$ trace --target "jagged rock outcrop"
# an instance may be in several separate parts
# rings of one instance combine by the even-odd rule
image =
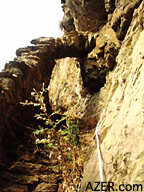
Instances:
[[[143,150],[141,146],[143,145],[143,102],[142,100],[143,90],[142,86],[143,82],[143,49],[144,13],[143,8],[144,6],[143,1],[134,1],[130,3],[129,1],[117,1],[114,5],[114,1],[105,1],[106,9],[108,17],[108,21],[106,25],[102,26],[101,30],[97,33],[93,34],[96,41],[96,47],[85,57],[69,61],[67,60],[59,61],[55,68],[54,74],[50,84],[51,103],[54,108],[61,106],[73,113],[91,122],[91,118],[87,118],[88,116],[95,118],[95,124],[99,117],[101,119],[100,124],[98,129],[100,141],[103,165],[104,173],[104,180],[114,182],[117,189],[120,184],[143,184]],[[100,181],[96,143],[95,138],[90,148],[85,165],[84,177],[82,183],[81,192],[85,191],[88,182]],[[69,70],[65,70],[62,74],[62,69],[65,65],[69,68],[71,62],[72,69],[74,67],[75,75]],[[58,82],[58,90],[52,86],[57,84],[55,83]],[[66,80],[62,79],[59,75],[60,74],[65,76]],[[101,73],[106,74],[99,78]],[[102,84],[101,82],[97,79],[102,79]],[[80,72],[82,76],[79,76]]]
[[[100,141],[102,160],[104,175],[104,180],[107,181],[114,182],[114,189],[119,189],[119,185],[122,184],[126,185],[129,184],[144,184],[143,166],[144,158],[143,154],[144,152],[142,147],[144,142],[143,138],[144,134],[143,129],[143,82],[143,67],[144,62],[143,58],[144,52],[143,53],[144,41],[144,13],[143,9],[144,5],[142,1],[140,5],[134,12],[132,21],[129,27],[126,35],[120,49],[116,60],[117,64],[114,70],[108,74],[106,83],[103,89],[108,90],[108,96],[105,101],[105,106],[101,115],[100,120],[100,124],[98,129]],[[95,138],[88,154],[88,158],[85,164],[85,172],[81,190],[83,192],[85,189],[89,180],[94,184],[95,181],[100,181],[99,173],[97,148]]]
[[[106,22],[107,16],[105,8],[104,0],[98,0],[100,1],[94,0],[89,0],[91,1],[83,0],[72,0],[74,1],[68,0],[64,0],[66,1],[62,1],[63,5],[63,9],[65,13],[63,21],[63,25],[65,30],[68,31],[72,30],[81,31],[81,32],[84,31],[94,32],[98,31],[101,26]],[[75,26],[73,27],[69,28],[71,27],[69,26]]]
[[[44,81],[46,86],[48,86],[52,71],[53,67],[54,67],[55,63],[54,59],[61,58],[68,56],[82,56],[88,53],[91,49],[91,44],[86,44],[87,39],[82,35],[81,35],[76,32],[74,32],[71,37],[70,35],[65,36],[61,39],[45,38],[41,38],[32,40],[32,44],[36,46],[30,46],[25,48],[21,48],[16,51],[18,57],[13,61],[6,65],[5,69],[0,74],[0,100],[1,104],[0,111],[1,114],[0,119],[0,123],[1,127],[0,130],[2,135],[4,130],[4,132],[9,130],[10,134],[16,131],[18,135],[19,133],[21,125],[23,130],[24,123],[29,123],[29,113],[19,104],[26,99],[30,98],[30,93],[34,87],[39,89]],[[5,145],[5,140],[0,142]],[[1,141],[3,138],[1,136]]]
[[[29,46],[25,48],[21,48],[16,51],[17,57],[6,65],[4,70],[0,74],[0,100],[1,104],[0,109],[0,154],[0,168],[1,172],[0,177],[0,191],[47,191],[45,190],[53,191],[57,191],[62,174],[54,170],[55,162],[47,160],[47,158],[42,156],[42,161],[41,158],[41,154],[33,158],[33,154],[35,153],[34,142],[34,138],[32,135],[34,124],[36,123],[33,117],[36,111],[33,107],[29,108],[21,106],[20,102],[31,99],[31,91],[35,88],[39,91],[44,81],[46,87],[48,86],[51,76],[52,70],[55,64],[55,59],[66,57],[78,56],[82,57],[90,52],[94,46],[93,41],[87,42],[87,36],[85,36],[76,32],[63,36],[60,40],[60,38],[55,39],[51,38],[41,38],[35,39],[31,42],[35,46]],[[50,174],[49,178],[45,178],[43,171],[45,171],[45,174]],[[48,99],[48,96],[46,96],[47,106],[50,110]],[[47,169],[46,165],[53,167]],[[25,159],[25,154],[28,157]],[[18,159],[16,163],[14,162]]]
[[[114,182],[116,189],[121,184],[144,184],[144,151],[142,147],[144,143],[143,120],[143,90],[144,38],[144,2],[141,0],[134,0],[131,2],[127,0],[99,0],[101,1],[93,0],[88,1],[84,0],[61,0],[65,14],[61,24],[66,34],[61,38],[39,38],[32,41],[33,46],[17,49],[17,58],[7,64],[4,70],[0,74],[0,135],[0,160],[1,162],[0,167],[2,170],[7,169],[4,165],[5,159],[12,160],[19,155],[22,157],[19,163],[27,161],[31,169],[31,158],[38,167],[41,167],[40,162],[30,155],[29,160],[22,156],[23,147],[19,146],[29,145],[26,138],[31,136],[30,124],[34,123],[32,117],[34,113],[34,109],[23,108],[20,104],[20,102],[31,98],[30,93],[34,87],[40,89],[43,82],[49,87],[49,94],[47,97],[47,105],[51,110],[60,109],[62,114],[69,114],[82,120],[89,128],[94,128],[99,120],[98,134],[100,141],[100,149],[102,158],[104,177],[105,181]],[[95,134],[93,140],[90,145],[85,162],[83,179],[81,185],[81,192],[85,191],[88,182],[100,181],[99,167]],[[32,173],[38,174],[38,178],[31,177],[29,181],[30,185],[27,184],[28,181],[24,179],[25,187],[20,191],[43,191],[50,187],[47,179],[41,175],[39,168]],[[56,192],[60,174],[53,179]],[[22,186],[23,182],[21,178],[15,178],[11,175],[13,180],[18,181]],[[11,186],[4,190],[5,182],[1,190],[7,191],[12,190]],[[47,183],[46,188],[41,189],[43,181]],[[52,174],[56,173],[51,169]],[[44,164],[51,163],[46,161]],[[19,168],[18,164],[15,169]]]

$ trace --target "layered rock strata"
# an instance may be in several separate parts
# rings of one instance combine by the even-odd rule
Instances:
[[[90,128],[94,128],[99,120],[98,134],[100,141],[100,148],[102,157],[103,171],[105,181],[110,181],[115,183],[115,189],[122,183],[127,184],[144,184],[143,166],[144,152],[142,147],[144,143],[143,136],[143,75],[144,53],[143,49],[144,45],[144,10],[143,12],[144,2],[141,0],[135,0],[131,1],[125,0],[119,0],[115,1],[111,0],[92,0],[88,1],[84,0],[63,0],[62,3],[65,14],[61,24],[66,34],[61,38],[39,38],[32,41],[33,46],[18,49],[16,53],[18,58],[6,65],[5,69],[0,74],[0,100],[1,104],[0,109],[0,152],[1,169],[5,168],[4,164],[6,160],[13,159],[12,155],[17,156],[18,148],[26,142],[26,133],[32,134],[28,127],[33,121],[34,109],[23,108],[19,103],[27,99],[31,99],[30,93],[33,88],[40,89],[44,81],[46,87],[49,86],[49,94],[47,97],[47,106],[50,110],[61,109],[63,114],[70,114],[74,117],[77,117],[88,124]],[[88,182],[100,181],[98,162],[96,141],[95,136],[91,144],[85,161],[84,172],[84,176],[81,185],[81,191],[84,192]],[[35,191],[37,185],[34,184],[31,189],[21,189]],[[32,182],[38,183],[34,179]],[[38,189],[43,191],[46,189]]]

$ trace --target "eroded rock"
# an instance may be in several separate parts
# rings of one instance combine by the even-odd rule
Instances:
[[[44,81],[46,88],[49,84],[49,94],[47,100],[47,105],[50,110],[61,109],[61,114],[66,114],[70,113],[73,117],[77,117],[81,120],[80,124],[81,128],[88,127],[87,132],[91,132],[92,127],[94,129],[99,119],[101,120],[98,131],[105,174],[103,178],[107,181],[114,181],[117,188],[120,183],[144,183],[143,178],[143,141],[143,66],[144,52],[143,54],[144,41],[144,16],[143,9],[144,5],[142,0],[135,0],[131,2],[127,0],[121,0],[117,1],[109,0],[103,1],[68,0],[62,1],[64,10],[66,14],[64,19],[65,35],[58,39],[43,37],[32,40],[33,46],[17,49],[17,58],[7,64],[4,70],[0,74],[0,150],[1,154],[0,159],[0,169],[2,173],[0,177],[2,191],[41,191],[50,190],[57,191],[58,185],[61,181],[61,175],[49,167],[50,164],[54,166],[57,162],[48,162],[47,158],[39,158],[30,147],[34,142],[31,134],[33,130],[30,125],[35,122],[33,120],[34,109],[23,108],[19,102],[31,98],[30,94],[33,88],[40,89]],[[100,181],[95,137],[91,134],[86,138],[90,137],[92,142],[85,161],[85,168],[83,180],[81,184],[81,191],[84,191],[88,181],[94,182],[96,180]],[[84,136],[82,141],[86,142]]]
[[[134,11],[133,19],[121,48],[118,55],[116,60],[117,64],[115,68],[107,77],[107,82],[104,88],[108,90],[107,85],[109,88],[109,92],[104,109],[103,113],[101,114],[101,118],[100,124],[98,130],[100,141],[100,147],[102,158],[103,167],[104,175],[104,180],[114,182],[115,190],[122,182],[124,185],[129,184],[144,184],[143,175],[143,167],[142,163],[144,158],[142,145],[143,141],[143,90],[143,74],[144,70],[143,67],[144,62],[143,57],[144,53],[141,48],[144,47],[144,40],[143,42],[144,31],[141,26],[140,18],[143,13],[143,1],[139,8]],[[93,183],[95,181],[100,181],[98,162],[98,158],[96,142],[95,140],[91,145],[91,149],[88,153],[88,158],[85,164],[85,175],[83,180],[82,185],[81,191],[84,191],[89,181]]]

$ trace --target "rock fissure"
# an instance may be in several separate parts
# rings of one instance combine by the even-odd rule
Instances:
[[[35,139],[32,133],[37,124],[33,118],[37,110],[32,107],[23,107],[19,104],[26,99],[31,100],[31,91],[35,88],[40,91],[43,81],[49,89],[49,94],[45,96],[47,107],[51,112],[61,108],[61,115],[65,115],[69,113],[72,117],[78,117],[80,122],[83,151],[87,151],[81,185],[79,191],[84,192],[89,181],[92,183],[100,179],[96,142],[93,136],[97,121],[102,120],[98,128],[105,180],[114,182],[116,190],[121,183],[144,184],[143,175],[143,162],[144,158],[143,145],[143,91],[144,53],[143,49],[144,45],[144,2],[141,0],[134,0],[131,2],[127,0],[119,0],[115,1],[111,0],[93,0],[87,1],[85,0],[61,1],[64,13],[64,17],[61,26],[65,33],[63,37],[57,39],[44,37],[38,38],[30,42],[34,45],[18,49],[16,52],[17,57],[6,65],[4,70],[0,74],[0,154],[1,152],[0,161],[0,191],[37,191],[58,191],[59,183],[63,181],[62,174],[55,169],[58,164],[58,160],[50,160],[41,153],[36,153],[34,144]],[[105,112],[102,110],[106,108]]]

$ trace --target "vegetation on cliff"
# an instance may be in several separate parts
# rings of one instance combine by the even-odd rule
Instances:
[[[144,2],[141,0],[134,0],[131,2],[128,0],[99,0],[101,1],[93,0],[88,1],[82,0],[67,0],[62,2],[63,8],[65,15],[62,23],[65,33],[62,38],[39,38],[32,40],[33,46],[17,49],[17,57],[13,61],[8,63],[0,74],[0,145],[0,167],[1,171],[0,178],[0,191],[16,191],[20,192],[33,191],[37,192],[42,191],[46,191],[55,192],[59,189],[64,191],[69,190],[70,185],[76,190],[77,182],[80,182],[81,172],[81,161],[85,160],[84,171],[80,191],[84,191],[89,181],[93,182],[100,180],[99,173],[96,142],[93,138],[94,130],[99,118],[101,117],[101,121],[99,125],[98,132],[104,170],[104,179],[107,181],[113,181],[117,188],[122,181],[124,184],[133,183],[144,183],[143,177],[144,169],[144,161],[143,140],[144,136],[143,121],[143,99],[144,94],[143,83],[144,72],[143,63],[144,53],[143,49],[144,45]],[[78,130],[74,119],[78,118],[80,122],[78,125],[81,137],[82,150],[88,154],[83,158],[78,155],[81,151],[77,146]],[[40,90],[43,82],[49,89],[49,94],[43,95],[45,89]],[[23,106],[19,103],[27,99],[27,105]],[[38,107],[41,107],[42,111],[38,113]],[[31,95],[32,88],[36,88]],[[37,101],[32,100],[34,95]],[[62,169],[58,169],[58,163]],[[31,104],[36,106],[26,106]],[[73,170],[72,175],[69,170]],[[73,146],[73,138],[75,142]],[[62,189],[65,185],[66,189]],[[103,114],[103,107],[105,110]],[[72,149],[70,153],[69,148]],[[59,110],[59,112],[53,112]]]

